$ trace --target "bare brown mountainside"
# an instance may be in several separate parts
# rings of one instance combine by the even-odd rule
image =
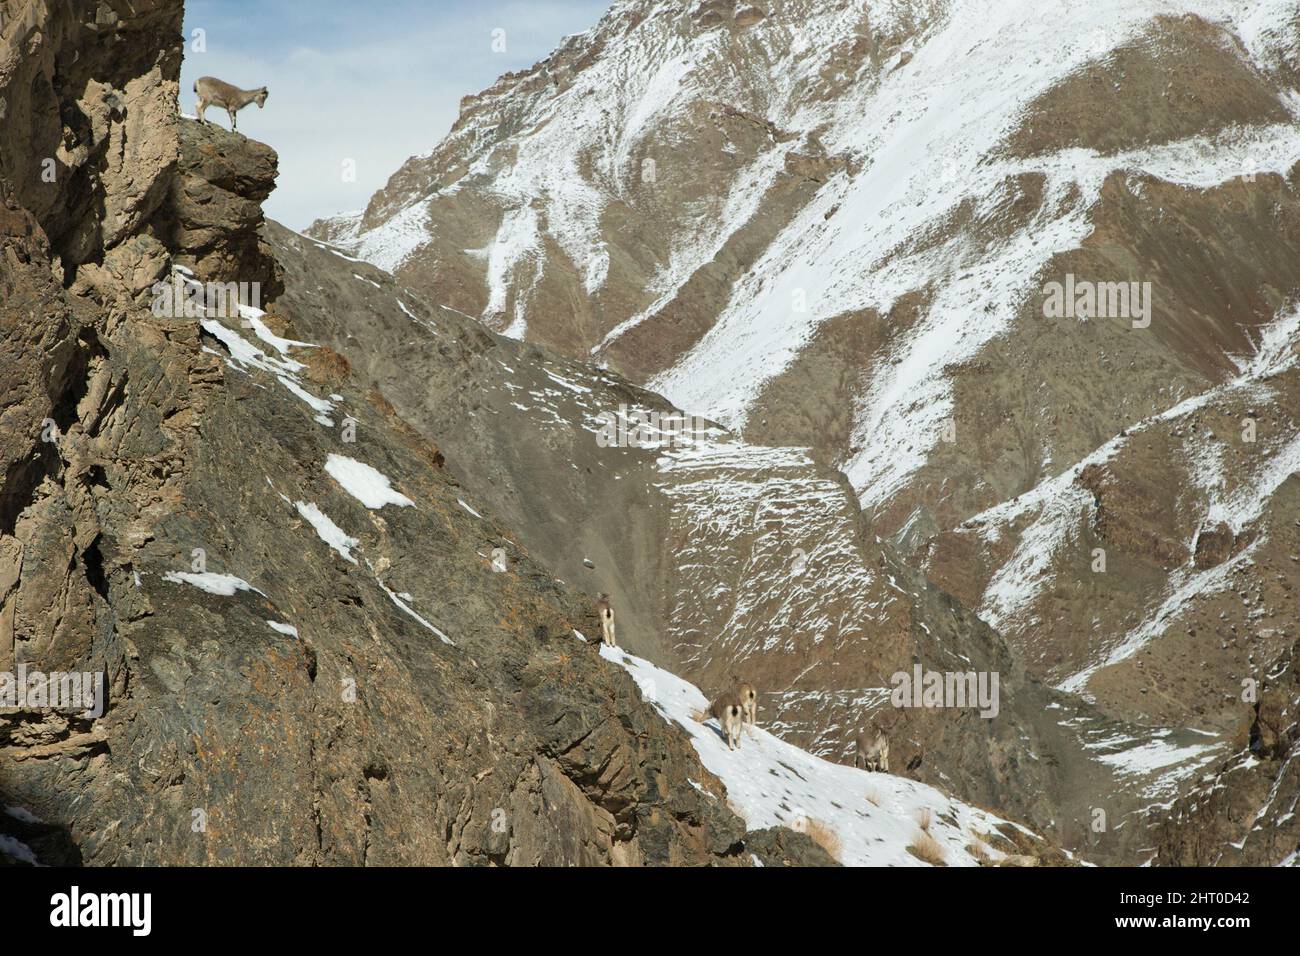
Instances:
[[[920,571],[919,587],[950,593],[1004,639],[1030,679],[1073,695],[1128,730],[1092,739],[1065,720],[1066,736],[1141,792],[1139,806],[1161,806],[1219,760],[1239,758],[1252,712],[1242,682],[1273,685],[1296,637],[1297,343],[1300,332],[1300,13],[1280,0],[986,4],[981,2],[674,4],[627,0],[539,64],[463,101],[460,120],[431,153],[410,159],[361,212],[315,223],[309,234],[389,271],[421,301],[476,319],[498,334],[603,367],[729,429],[754,457],[698,455],[656,466],[660,502],[611,506],[631,541],[652,530],[664,541],[659,558],[599,556],[603,587],[621,588],[646,652],[712,679],[745,665],[765,670],[783,731],[843,759],[867,689],[896,663],[879,637],[902,623],[877,561],[897,560]],[[803,461],[842,472],[861,511],[861,557],[822,574],[822,615],[800,606],[783,573],[830,509],[788,481]],[[517,526],[572,578],[591,573],[564,537],[524,519]],[[1101,293],[1088,314],[1051,308],[1053,287]],[[672,482],[682,478],[707,497],[693,504]],[[585,492],[563,520],[579,528]]]

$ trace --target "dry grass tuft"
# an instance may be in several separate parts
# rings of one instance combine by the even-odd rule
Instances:
[[[930,808],[923,808],[918,812],[917,821],[920,829],[928,834],[932,823],[932,812]]]
[[[947,866],[946,856],[942,847],[926,830],[919,830],[912,844],[907,847],[907,851],[920,860],[935,866]]]
[[[992,860],[987,851],[987,847],[978,841],[976,841],[966,846],[966,850],[977,862],[980,866],[990,866],[995,865]]]
[[[838,834],[828,825],[818,820],[808,818],[805,824],[804,831],[830,855],[836,862],[840,862],[842,847]]]

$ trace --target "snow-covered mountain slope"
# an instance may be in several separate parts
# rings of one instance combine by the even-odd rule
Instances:
[[[816,117],[820,140],[830,152],[852,154],[863,166],[834,177],[750,266],[710,330],[684,358],[651,382],[676,401],[741,426],[748,421],[766,386],[788,369],[821,324],[838,315],[862,311],[890,317],[909,294],[927,297],[925,309],[871,369],[870,380],[858,399],[846,470],[868,507],[885,505],[927,460],[956,408],[949,368],[974,359],[992,342],[1015,330],[1018,304],[1033,298],[1055,256],[1074,250],[1094,231],[1092,211],[1110,174],[1148,173],[1170,182],[1208,186],[1249,173],[1286,173],[1300,158],[1300,129],[1281,94],[1259,107],[1257,126],[1242,128],[1249,116],[1216,117],[1228,131],[1199,127],[1194,136],[1106,150],[1088,144],[1042,152],[1023,142],[1027,112],[1080,71],[1131,43],[1159,44],[1163,29],[1152,21],[1157,14],[1197,12],[1197,3],[987,3],[954,3],[914,37],[914,52],[872,84],[860,84]],[[1256,3],[1203,5],[1200,13],[1238,19],[1257,12]],[[1227,33],[1211,37],[1219,45],[1233,42]],[[795,111],[807,131],[813,116]]]
[[[1232,689],[1244,679],[1261,677],[1294,640],[1300,533],[1294,520],[1300,500],[1300,430],[1293,413],[1300,408],[1300,315],[1293,310],[1265,329],[1257,351],[1242,361],[1239,376],[1131,427],[1067,470],[1020,497],[976,516],[927,544],[924,564],[931,577],[972,604],[1035,663],[1036,669],[1064,689],[1086,692],[1116,710],[1168,721],[1191,711],[1225,728],[1236,722]],[[1076,640],[1081,628],[1090,633],[1088,642]]]
[[[270,225],[266,238],[284,270],[292,325],[274,315],[276,335],[309,339],[345,354],[352,368],[445,451],[449,469],[477,492],[464,506],[499,518],[513,533],[481,550],[485,566],[527,551],[571,585],[614,598],[621,646],[713,693],[739,676],[759,686],[761,724],[785,741],[827,760],[848,761],[857,730],[874,718],[891,726],[892,753],[900,773],[1018,821],[1098,862],[1135,860],[1146,810],[1169,802],[1225,744],[1214,733],[1137,725],[1108,718],[1086,702],[1028,679],[997,633],[933,585],[863,526],[848,482],[801,450],[757,445],[704,422],[693,445],[649,447],[601,445],[602,423],[622,408],[630,415],[671,413],[674,406],[613,373],[483,329],[478,321],[447,306],[435,307],[385,273],[319,241]],[[892,676],[919,663],[933,670],[999,673],[1000,714],[986,721],[965,708],[894,709],[888,702]],[[1115,825],[1101,837],[1092,832],[1091,813],[1101,806]]]
[[[930,459],[961,399],[951,372],[1017,331],[1047,269],[1092,236],[1109,177],[1149,176],[1198,191],[1238,179],[1287,173],[1300,157],[1299,94],[1288,84],[1296,57],[1296,14],[1289,3],[1216,0],[1005,3],[986,0],[828,4],[785,0],[742,26],[734,4],[618,3],[591,32],[571,39],[547,61],[468,101],[455,131],[428,156],[411,160],[363,214],[335,232],[354,249],[419,288],[455,274],[457,306],[508,332],[580,353],[587,348],[685,407],[738,427],[758,427],[756,415],[799,411],[775,394],[832,320],[857,313],[888,319],[895,330],[860,359],[850,426],[832,451],[869,507],[886,511]],[[1118,103],[1105,105],[1109,125],[1077,115],[1112,82]],[[1150,74],[1163,80],[1151,116]],[[899,315],[912,296],[924,300],[914,315]],[[1211,81],[1181,75],[1194,62]],[[1054,448],[1041,448],[1039,463],[1060,459]],[[1124,108],[1143,112],[1136,131]]]
[[[895,731],[894,753],[926,779],[941,781],[967,798],[1034,822],[1055,819],[1057,805],[1041,796],[1058,788],[1048,767],[1031,764],[1043,688],[1027,688],[995,636],[967,610],[948,606],[913,572],[866,535],[843,477],[813,461],[805,451],[751,445],[709,422],[696,422],[688,444],[602,444],[605,423],[624,412],[630,422],[674,411],[670,404],[606,371],[485,330],[476,320],[447,307],[435,308],[375,268],[353,262],[335,249],[273,227],[269,239],[291,282],[285,301],[299,317],[285,335],[309,337],[345,354],[402,414],[436,439],[467,484],[484,490],[469,506],[501,517],[520,537],[499,543],[507,559],[522,547],[543,560],[564,580],[613,597],[624,645],[704,686],[716,689],[741,672],[760,687],[765,719],[791,741],[818,754],[846,760],[859,726],[885,712],[890,675],[922,660],[932,665],[1003,670],[1007,704],[992,728],[969,724],[955,711],[919,711],[905,716]],[[1023,769],[1013,780],[994,754],[1018,754]]]
[[[889,773],[873,773],[818,758],[757,727],[747,729],[737,749],[730,750],[714,719],[700,724],[693,716],[708,709],[709,702],[697,687],[644,660],[617,648],[601,647],[601,657],[626,669],[634,677],[644,698],[664,716],[686,730],[704,766],[726,785],[728,805],[743,817],[751,831],[780,825],[813,835],[838,861],[849,866],[992,865],[1008,862],[1037,864],[1039,857],[995,848],[1009,846],[1008,833],[1046,853],[1050,849],[1032,832],[957,801],[933,787]]]
[[[409,160],[362,213],[315,229],[396,273],[411,288],[506,333],[600,362],[737,431],[752,447],[801,447],[845,472],[873,530],[1006,633],[1038,678],[1085,691],[1115,714],[1157,725],[1232,728],[1243,718],[1234,686],[1266,669],[1289,635],[1281,619],[1295,616],[1296,546],[1287,523],[1300,407],[1283,371],[1243,389],[1240,380],[1268,349],[1285,351],[1300,290],[1300,15],[1287,0],[925,0],[679,4],[626,0],[542,63],[466,100],[456,128],[429,154]],[[1086,317],[1052,317],[1048,289],[1133,282],[1148,296]],[[1228,583],[1245,604],[1187,610]],[[1250,413],[1258,416],[1258,442],[1226,442]],[[707,644],[721,627],[674,640]],[[1093,571],[1096,549],[1105,551],[1111,572]]]

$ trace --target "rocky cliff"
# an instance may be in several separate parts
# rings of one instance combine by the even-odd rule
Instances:
[[[7,4],[0,64],[0,408],[0,668],[104,674],[101,713],[26,704],[0,714],[0,860],[102,864],[671,864],[829,863],[831,858],[804,833],[748,832],[682,732],[656,712],[625,672],[602,661],[574,632],[595,633],[594,605],[516,548],[504,573],[493,568],[493,551],[511,532],[466,504],[480,497],[452,479],[439,448],[412,428],[335,352],[275,337],[257,308],[189,315],[159,306],[162,289],[258,282],[268,300],[280,290],[276,265],[258,234],[261,201],[273,187],[276,157],[268,147],[175,118],[181,8],[176,0],[55,4],[30,0]]]

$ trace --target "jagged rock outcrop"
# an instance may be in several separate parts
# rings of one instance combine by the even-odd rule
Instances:
[[[18,201],[38,219],[56,257],[71,276],[80,264],[98,262],[113,248],[138,232],[164,200],[177,159],[176,110],[181,44],[158,39],[180,36],[183,5],[175,0],[104,0],[94,3],[65,3],[52,0],[18,0],[8,5],[0,34],[0,94],[4,101],[0,147],[0,175],[13,184]]]
[[[227,132],[214,125],[183,121],[179,127],[181,150],[177,176],[173,178],[167,200],[161,212],[158,230],[169,246],[200,275],[212,281],[258,283],[262,299],[269,302],[284,290],[277,277],[275,261],[259,236],[264,220],[262,203],[274,189],[279,158],[269,146]]]

